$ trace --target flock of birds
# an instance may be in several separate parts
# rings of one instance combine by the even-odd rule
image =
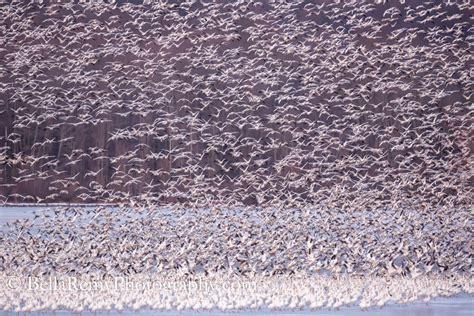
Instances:
[[[472,230],[471,209],[460,209],[447,218],[444,212],[422,213],[416,210],[385,210],[334,214],[334,210],[309,208],[286,210],[252,207],[241,209],[181,209],[155,208],[67,207],[38,212],[30,219],[19,219],[7,224],[0,237],[0,309],[11,311],[71,310],[79,312],[83,311],[136,309],[179,310],[306,309],[333,308],[356,304],[363,309],[397,303],[401,304],[464,293],[473,294],[472,269],[472,243],[468,241]],[[85,289],[80,291],[70,286],[72,278]]]
[[[55,202],[114,203],[120,207],[56,208],[7,223],[0,231],[0,284],[12,276],[82,276],[104,281],[123,276],[134,278],[139,276],[247,280],[276,280],[280,277],[306,280],[303,287],[285,289],[281,296],[268,291],[260,295],[229,296],[221,291],[201,299],[195,295],[181,297],[179,293],[156,297],[157,293],[113,294],[84,298],[85,293],[72,293],[46,301],[30,291],[0,289],[0,305],[4,310],[141,308],[208,309],[331,307],[358,303],[362,308],[462,292],[472,293],[472,166],[471,162],[472,72],[472,5],[467,1],[320,1],[188,1],[158,1],[140,5],[124,3],[13,3],[0,6],[0,200],[4,202],[50,203]]]
[[[338,309],[345,306],[358,305],[363,311],[373,306],[379,308],[395,303],[406,304],[418,301],[428,302],[434,297],[455,295],[461,292],[474,293],[474,288],[466,277],[457,276],[449,279],[437,277],[421,277],[416,279],[396,278],[391,282],[378,277],[362,278],[346,278],[330,279],[322,277],[309,278],[301,276],[294,278],[283,277],[272,279],[257,277],[252,282],[238,277],[228,278],[219,277],[203,280],[190,280],[188,284],[178,280],[135,276],[119,286],[112,280],[105,280],[100,283],[95,283],[89,280],[77,279],[83,287],[102,286],[103,290],[97,291],[92,296],[90,291],[32,291],[23,285],[14,290],[7,290],[8,279],[0,276],[0,284],[6,286],[0,288],[0,306],[6,310],[18,312],[41,312],[45,310],[69,310],[79,313],[86,312],[134,311],[150,309],[164,311],[239,311],[243,309],[250,311],[264,311],[305,309],[316,310],[325,308]],[[48,280],[39,278],[34,280],[35,284],[47,284]],[[55,284],[66,284],[68,279],[58,278]],[[161,287],[167,290],[157,291],[152,287]],[[137,284],[146,284],[150,286],[142,288]],[[229,290],[233,285],[237,290]],[[116,286],[122,291],[115,291]],[[345,309],[350,314],[351,310]]]
[[[246,277],[308,274],[336,276],[340,275],[361,276],[403,276],[411,278],[426,274],[438,274],[447,276],[472,273],[472,223],[471,208],[458,209],[448,217],[442,208],[439,212],[423,212],[407,209],[370,210],[348,213],[335,213],[331,208],[279,209],[186,209],[89,207],[77,208],[55,208],[49,211],[37,213],[33,218],[19,219],[9,223],[0,236],[0,270],[28,276],[89,275],[97,279],[142,274],[184,277],[211,276],[225,274]]]
[[[0,137],[0,198],[7,202],[127,202],[132,200],[200,207],[219,205],[230,207],[246,205],[295,207],[327,203],[342,208],[376,207],[410,200],[415,205],[470,204],[472,191],[469,159],[472,106],[472,6],[468,3],[449,1],[416,1],[376,3],[372,1],[231,1],[204,2],[191,0],[172,4],[164,1],[143,5],[128,4],[16,3],[0,6],[1,22],[0,119],[3,126]]]

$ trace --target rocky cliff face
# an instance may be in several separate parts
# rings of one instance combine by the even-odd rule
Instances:
[[[371,1],[312,2],[308,1],[249,1],[208,3],[203,1],[188,1],[183,3],[125,4],[57,3],[0,5],[0,12],[0,198],[8,202],[115,202],[146,198],[163,204],[182,203],[190,205],[239,204],[268,206],[282,205],[324,204],[353,208],[375,207],[387,203],[410,203],[427,206],[442,204],[469,204],[473,180],[469,170],[472,92],[472,5],[439,1],[431,4],[414,1],[375,4]]]

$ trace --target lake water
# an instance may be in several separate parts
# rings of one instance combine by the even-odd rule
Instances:
[[[397,316],[401,315],[406,316],[469,316],[474,314],[474,302],[472,296],[464,295],[460,295],[452,298],[437,298],[428,303],[417,302],[407,305],[393,305],[382,308],[373,308],[365,311],[361,310],[357,307],[348,307],[337,310],[300,311],[288,312],[290,311],[253,311],[231,312],[226,313],[222,312],[160,312],[147,310],[135,311],[121,311],[119,315],[140,315],[144,316],[159,315],[175,315],[192,316],[209,314],[218,316],[231,315],[237,315],[241,316],[248,315],[277,315],[281,316],[288,315],[288,316],[309,315],[314,314],[322,316],[374,316],[378,315],[383,316]],[[21,312],[21,315],[48,315],[55,316],[66,315],[77,316],[77,313],[62,311],[54,311],[56,312],[26,313]],[[103,312],[82,312],[80,316],[100,316],[98,315],[108,316],[118,314],[113,311],[107,311]],[[0,312],[0,315],[17,315],[17,313],[9,312]]]
[[[318,315],[372,315],[393,316],[397,315],[410,316],[429,316],[474,315],[474,299],[473,295],[461,294],[454,297],[446,298],[442,297],[434,299],[428,303],[422,302],[417,302],[406,305],[389,305],[382,308],[373,308],[364,311],[357,307],[347,307],[336,310],[331,310],[323,309],[316,312],[306,311],[272,311],[268,310],[258,311],[243,311],[226,313],[217,311],[213,312],[165,312],[160,312],[147,310],[133,311],[123,311],[119,313],[122,315],[192,315],[202,315],[206,314],[217,315],[266,315],[270,314],[275,315],[308,315],[314,313]],[[0,207],[0,230],[5,230],[5,223],[20,218],[34,218],[34,211],[40,211],[46,208],[39,206],[30,206],[26,207]],[[61,311],[56,311],[52,312],[47,312],[21,313],[21,315],[49,315],[53,316],[62,315],[79,315],[76,313]],[[102,312],[82,312],[81,315],[114,315],[118,313],[112,311],[106,311]],[[0,315],[18,315],[14,312],[0,311]]]

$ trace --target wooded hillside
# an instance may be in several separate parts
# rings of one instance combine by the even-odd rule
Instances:
[[[383,203],[427,205],[470,203],[473,180],[470,166],[472,101],[472,6],[435,1],[435,5],[413,1],[380,3],[358,1],[304,1],[219,1],[215,3],[200,1],[140,5],[132,4],[9,4],[0,6],[0,199],[9,202],[116,202],[147,198],[164,204],[177,203],[205,206],[220,204],[292,205],[325,204],[354,208],[379,206]]]

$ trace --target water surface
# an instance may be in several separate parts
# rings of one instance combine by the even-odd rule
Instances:
[[[144,316],[160,314],[161,315],[202,315],[206,314],[217,315],[266,315],[270,314],[275,315],[289,315],[293,316],[314,314],[323,316],[328,315],[341,315],[356,316],[369,315],[396,316],[400,315],[407,316],[456,316],[467,315],[474,316],[474,296],[466,294],[462,294],[452,297],[439,297],[427,303],[423,302],[416,302],[406,305],[389,305],[382,308],[373,308],[366,310],[362,310],[356,306],[352,307],[345,307],[338,310],[330,310],[324,309],[316,311],[279,311],[263,310],[257,311],[221,312],[217,311],[209,312],[195,312],[191,311],[175,312],[143,310],[135,311],[131,310],[121,311],[119,315],[140,315]],[[5,224],[16,219],[27,218],[33,218],[35,212],[43,210],[52,207],[36,206],[29,206],[25,207],[0,207],[0,230],[6,230]],[[44,312],[20,313],[22,315],[49,315],[53,316],[66,315],[78,315],[78,313],[63,311],[42,311]],[[84,316],[101,315],[107,316],[117,314],[117,311],[101,311],[97,312],[83,312],[80,314]],[[19,313],[4,311],[0,311],[0,316],[7,315],[16,315]]]

